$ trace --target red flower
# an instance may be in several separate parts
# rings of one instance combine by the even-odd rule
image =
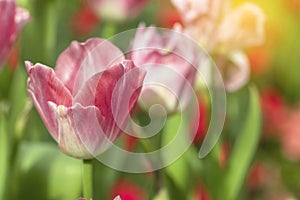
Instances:
[[[34,104],[50,133],[58,143],[61,150],[66,154],[74,157],[87,159],[99,154],[109,147],[114,140],[119,136],[121,127],[126,123],[130,111],[134,105],[137,99],[145,76],[145,72],[135,66],[132,61],[126,60],[120,50],[108,41],[94,38],[82,43],[74,42],[62,53],[58,59],[55,70],[39,63],[34,65],[27,61],[26,66],[29,75],[28,84],[28,92]]]
[[[71,22],[71,26],[73,34],[77,36],[85,36],[91,34],[96,28],[100,23],[100,19],[95,14],[91,8],[85,4],[83,4],[80,8],[78,12],[74,15]]]
[[[147,198],[145,191],[139,186],[135,183],[131,181],[127,180],[123,180],[119,181],[112,187],[110,195],[110,199],[112,199],[117,196],[119,195],[122,200],[146,200]]]
[[[194,191],[194,193],[193,200],[210,200],[211,198],[207,190],[204,186],[203,184],[198,184],[198,185]]]
[[[297,107],[299,108],[289,110],[287,117],[283,119],[280,125],[281,134],[280,136],[280,140],[282,144],[283,151],[287,158],[293,161],[299,161],[300,159],[300,107]]]
[[[21,30],[24,25],[28,22],[30,17],[29,13],[25,10],[18,7],[17,6],[14,0],[0,0],[0,33],[1,31],[0,38],[0,68],[5,61],[9,53],[13,43],[16,39],[17,35]]]
[[[263,187],[267,184],[269,177],[270,172],[268,172],[268,170],[263,163],[259,162],[256,162],[252,167],[249,174],[247,184],[250,188],[254,189],[258,189]]]
[[[261,106],[263,114],[263,123],[264,133],[270,134],[278,134],[280,131],[280,126],[286,117],[286,108],[284,100],[282,98],[279,93],[274,90],[270,89],[266,90],[261,93]]]
[[[173,28],[173,26],[177,23],[181,23],[181,18],[178,12],[174,9],[167,9],[160,11],[160,13],[158,15],[158,22],[160,26],[168,28]]]

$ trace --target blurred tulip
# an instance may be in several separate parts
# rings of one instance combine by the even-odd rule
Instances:
[[[172,0],[175,7],[180,11],[186,31],[210,52],[234,50],[238,50],[242,48],[249,47],[261,44],[264,40],[264,26],[265,18],[262,10],[254,4],[250,3],[245,3],[234,9],[230,9],[230,0],[190,0],[186,1],[182,0]]]
[[[174,25],[178,23],[181,24],[182,22],[180,14],[174,7],[170,1],[162,1],[161,0],[160,5],[156,12],[157,12],[157,20],[156,18],[159,27],[162,27],[171,29],[175,26]]]
[[[204,48],[212,55],[215,56],[215,61],[223,60],[221,63],[217,61],[216,65],[220,68],[225,80],[225,86],[227,90],[234,91],[238,89],[248,81],[249,77],[249,62],[247,58],[241,50],[244,48],[262,44],[264,40],[264,26],[265,18],[262,10],[255,5],[250,3],[245,3],[234,9],[230,9],[230,0],[220,1],[222,0],[172,0],[173,4],[180,12],[183,20],[184,32],[192,37]],[[225,76],[224,71],[228,72]],[[230,65],[228,68],[228,62]]]
[[[129,58],[135,62],[137,66],[145,68],[147,72],[144,85],[139,100],[139,104],[143,109],[148,110],[153,105],[157,104],[161,105],[165,108],[167,113],[171,114],[177,112],[181,109],[184,109],[190,99],[190,91],[188,87],[189,85],[193,85],[196,73],[196,68],[198,65],[200,57],[200,53],[194,43],[189,39],[177,32],[166,32],[160,35],[157,28],[153,27],[146,27],[142,24],[138,29],[132,43],[131,51],[129,54]]]
[[[75,36],[81,36],[79,37],[86,36],[92,33],[100,23],[100,19],[95,14],[93,11],[88,5],[84,4],[82,5],[81,5],[79,9],[75,14],[71,20],[71,24],[72,32]]]
[[[268,171],[268,170],[264,164],[260,162],[256,162],[252,167],[248,176],[247,185],[252,189],[259,189],[264,187],[267,183],[270,175],[270,171]]]
[[[0,0],[0,33],[1,31],[0,40],[0,67],[2,66],[6,59],[9,53],[13,43],[15,41],[18,34],[26,23],[29,21],[30,17],[29,13],[25,10],[18,7],[17,6],[15,1],[13,0]]]
[[[210,200],[211,198],[207,190],[204,186],[204,185],[200,183],[194,191],[193,200]]]
[[[158,22],[159,26],[172,29],[171,28],[176,24],[179,23],[181,23],[181,19],[179,14],[176,10],[172,9],[168,8],[170,9],[161,10],[158,15]]]
[[[110,195],[111,196],[110,199],[112,199],[117,196],[119,196],[119,199],[126,200],[144,200],[148,199],[145,192],[140,186],[133,182],[128,180],[120,180],[112,187]]]
[[[99,154],[109,147],[113,141],[115,141],[121,132],[120,127],[125,124],[131,110],[138,98],[145,74],[143,70],[136,68],[132,61],[126,60],[120,50],[108,41],[101,39],[93,38],[84,43],[72,42],[70,46],[62,53],[58,59],[55,70],[44,65],[38,63],[34,65],[27,61],[26,66],[29,75],[28,84],[28,92],[38,112],[53,138],[58,142],[60,149],[66,154],[78,158],[87,159]],[[126,103],[125,96],[132,94]],[[113,111],[114,107],[117,111]]]
[[[147,4],[148,0],[88,0],[89,3],[96,13],[98,15],[102,18],[107,20],[118,21],[122,21],[131,18],[135,17],[142,11],[146,4]]]
[[[286,156],[286,157],[292,161],[299,161],[300,159],[300,107],[298,107],[298,108],[290,110],[287,117],[283,119],[283,120],[280,125],[281,127],[281,136],[280,134],[283,151],[283,152]]]
[[[266,136],[268,134],[278,135],[278,134],[281,130],[281,125],[287,116],[287,107],[281,95],[273,89],[265,89],[265,90],[261,92],[261,101],[260,99],[263,116],[263,132]]]

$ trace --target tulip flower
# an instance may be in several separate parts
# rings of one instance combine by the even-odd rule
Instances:
[[[174,30],[173,32],[170,31],[160,35],[155,27],[145,27],[144,25],[140,25],[132,42],[131,50],[128,57],[135,62],[138,66],[146,69],[147,73],[142,91],[139,100],[139,104],[143,109],[148,110],[152,105],[157,104],[162,105],[169,114],[176,112],[185,107],[188,103],[190,90],[189,85],[193,85],[199,60],[201,55],[198,50],[194,42],[178,32]]]
[[[49,131],[58,144],[62,152],[66,154],[77,158],[88,159],[99,154],[108,148],[111,144],[120,134],[122,125],[126,123],[130,111],[133,107],[139,95],[145,74],[143,70],[136,67],[133,62],[125,59],[123,54],[119,49],[109,42],[102,39],[95,38],[87,40],[84,44],[75,41],[62,53],[58,59],[55,70],[42,64],[38,63],[34,65],[27,61],[26,66],[29,75],[28,84],[28,92],[36,108]],[[124,96],[132,94],[127,102]]]
[[[126,200],[143,200],[148,199],[144,189],[131,180],[124,179],[122,180],[118,180],[115,184],[111,189],[110,194],[111,198],[109,199],[113,199],[113,197],[116,197],[115,200],[121,200],[119,199]]]
[[[234,9],[230,9],[230,0],[172,0],[173,4],[180,12],[183,20],[184,28],[184,32],[192,37],[215,58],[216,63],[225,78],[225,86],[230,92],[238,89],[248,81],[250,72],[249,68],[250,68],[248,59],[242,50],[245,48],[262,44],[264,40],[264,26],[265,18],[261,9],[254,4],[250,3],[245,3]]]
[[[267,88],[262,91],[260,96],[260,100],[263,118],[263,132],[264,136],[273,136],[277,137],[281,130],[281,126],[284,121],[288,118],[288,107],[283,97],[279,92],[274,89]]]
[[[71,20],[71,30],[74,36],[78,36],[81,37],[89,35],[94,32],[96,28],[100,25],[101,20],[98,17],[89,6],[84,3],[84,4],[81,5],[79,9],[74,15]]]
[[[148,1],[149,0],[88,0],[91,6],[95,11],[97,15],[104,19],[116,21],[121,21],[125,20],[129,18],[132,18],[138,15],[142,10]]]
[[[17,6],[15,1],[13,0],[0,0],[0,33],[1,31],[0,38],[0,67],[2,66],[6,59],[9,53],[13,43],[15,41],[18,34],[26,23],[29,21],[30,17],[29,13],[25,10],[18,7]]]

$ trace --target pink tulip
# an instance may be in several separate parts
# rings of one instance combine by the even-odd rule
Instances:
[[[29,75],[28,84],[28,92],[38,112],[53,138],[57,141],[61,150],[66,154],[78,158],[87,159],[97,155],[107,149],[120,134],[122,125],[126,124],[129,113],[133,107],[139,95],[145,74],[143,70],[136,67],[133,62],[125,59],[123,54],[119,49],[109,42],[105,40],[95,38],[86,41],[85,43],[72,42],[70,46],[62,53],[58,59],[55,70],[44,65],[38,63],[34,65],[27,61],[26,66]]]
[[[185,107],[188,103],[190,95],[190,91],[189,86],[193,85],[199,60],[201,55],[198,51],[197,47],[193,41],[176,31],[169,31],[159,35],[157,28],[153,27],[145,27],[144,25],[140,25],[133,40],[131,50],[128,57],[135,62],[138,66],[146,69],[147,73],[141,95],[139,99],[139,105],[144,109],[149,109],[152,105],[157,104],[162,105],[168,113],[174,113]]]
[[[149,0],[88,0],[88,1],[97,14],[103,18],[109,20],[120,21],[137,16],[142,10],[145,6],[148,1]]]
[[[13,43],[15,41],[18,34],[21,30],[24,25],[29,21],[30,17],[29,13],[25,10],[18,7],[17,6],[14,0],[0,0],[0,54],[0,67],[2,66],[6,59],[9,53]]]

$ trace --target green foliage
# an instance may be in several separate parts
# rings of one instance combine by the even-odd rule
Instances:
[[[8,133],[7,131],[6,120],[3,113],[2,114],[0,109],[0,199],[4,199],[6,190],[7,190],[6,184],[8,176],[9,170],[9,147],[8,149],[9,144]]]
[[[12,184],[12,189],[13,193],[11,195],[12,199],[54,199],[58,200],[73,199],[77,199],[81,194],[81,174],[82,168],[80,160],[75,159],[67,156],[58,150],[57,146],[49,143],[34,143],[23,143],[20,149],[16,167],[16,175]]]
[[[241,190],[247,176],[249,169],[254,158],[259,141],[260,135],[261,117],[258,94],[257,90],[253,85],[249,89],[249,100],[247,104],[247,116],[243,124],[243,127],[237,137],[230,156],[224,178],[223,191],[220,197],[225,200],[233,200],[237,198]]]

